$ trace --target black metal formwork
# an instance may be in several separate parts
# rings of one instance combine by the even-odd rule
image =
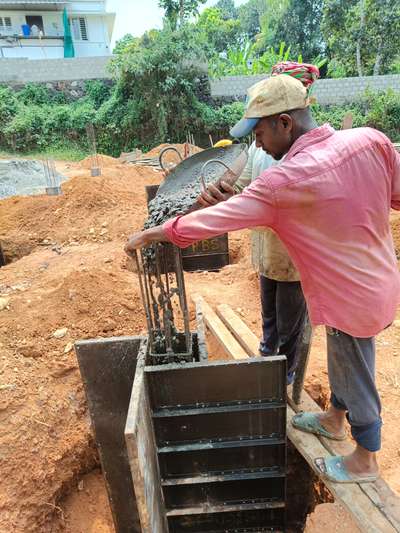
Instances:
[[[146,352],[146,338],[140,337],[115,337],[113,338],[87,340],[75,342],[75,348],[82,378],[85,388],[91,420],[93,427],[107,489],[115,527],[116,533],[138,533],[142,531],[139,519],[129,461],[125,442],[124,431],[138,356]]]
[[[146,366],[144,370],[145,388],[153,430],[153,436],[158,465],[158,474],[162,490],[162,499],[169,532],[245,532],[283,531],[285,526],[286,426],[286,357],[271,357],[230,361]]]

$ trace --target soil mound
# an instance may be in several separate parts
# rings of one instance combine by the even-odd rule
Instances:
[[[110,156],[105,155],[101,154],[98,154],[97,157],[98,164],[100,168],[104,168],[113,167],[119,164],[120,162],[119,160]],[[86,169],[90,169],[95,166],[96,166],[96,162],[94,156],[89,156],[84,159],[80,161],[80,166]]]
[[[71,178],[62,186],[63,194],[59,196],[20,196],[8,198],[0,201],[0,238],[7,261],[13,261],[33,251],[37,246],[50,244],[57,245],[74,242],[105,242],[114,238],[124,238],[133,231],[141,228],[147,215],[145,187],[147,185],[159,183],[162,178],[161,174],[148,167],[121,166],[105,169],[100,177],[92,177],[75,169]]]

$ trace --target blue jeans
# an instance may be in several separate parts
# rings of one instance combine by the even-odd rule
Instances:
[[[381,405],[379,395],[375,383],[375,337],[365,338],[357,338],[335,329],[327,327],[328,372],[331,391],[331,403],[337,409],[345,411],[351,427],[352,436],[359,445],[372,452],[378,451],[381,446]]]
[[[263,336],[259,349],[261,355],[268,356],[280,354],[285,355],[287,359],[288,377],[288,384],[293,381],[295,371],[297,363],[296,357],[299,344],[301,340],[304,327],[307,309],[300,282],[285,282],[273,280],[264,276],[260,275],[260,280]]]

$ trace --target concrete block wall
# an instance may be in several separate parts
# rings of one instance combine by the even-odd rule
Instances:
[[[16,58],[10,59],[4,58],[0,58],[0,83],[16,85],[30,82],[37,83],[41,83],[76,80],[103,79],[112,79],[106,67],[110,60],[110,56],[102,56],[98,57],[88,57],[61,59],[30,60],[22,58]]]
[[[400,93],[400,75],[384,75],[382,76],[375,76],[317,80],[315,84],[313,95],[321,105],[330,105],[356,102],[368,87],[374,91],[382,91],[391,88]],[[217,99],[244,99],[247,93],[247,89],[259,81],[266,77],[262,75],[255,76],[234,76],[221,78],[220,80],[211,80],[211,97]]]

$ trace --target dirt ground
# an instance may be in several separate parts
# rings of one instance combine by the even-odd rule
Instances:
[[[73,347],[76,339],[138,334],[145,332],[145,322],[139,292],[137,275],[122,250],[128,234],[142,226],[146,216],[145,186],[161,182],[161,174],[152,167],[123,164],[113,158],[101,157],[102,176],[90,177],[90,160],[79,163],[59,162],[58,169],[70,178],[63,186],[63,196],[15,197],[0,201],[0,237],[6,257],[11,262],[0,270],[0,468],[0,531],[17,533],[65,531],[69,533],[113,533],[112,522],[92,436],[83,388]],[[260,315],[257,277],[249,263],[249,234],[245,231],[230,235],[231,265],[216,273],[192,273],[186,275],[187,293],[201,293],[210,304],[229,303],[257,335],[260,331]],[[379,456],[382,474],[391,487],[400,494],[400,427],[396,421],[400,395],[400,328],[395,324],[377,337],[377,380],[383,403],[383,449]],[[306,387],[320,404],[328,399],[324,330],[319,327],[315,333]],[[351,533],[358,531],[345,511],[334,504],[322,504],[309,518],[306,531],[332,533],[338,531]],[[392,224],[396,245],[400,251],[400,216],[392,214]]]

